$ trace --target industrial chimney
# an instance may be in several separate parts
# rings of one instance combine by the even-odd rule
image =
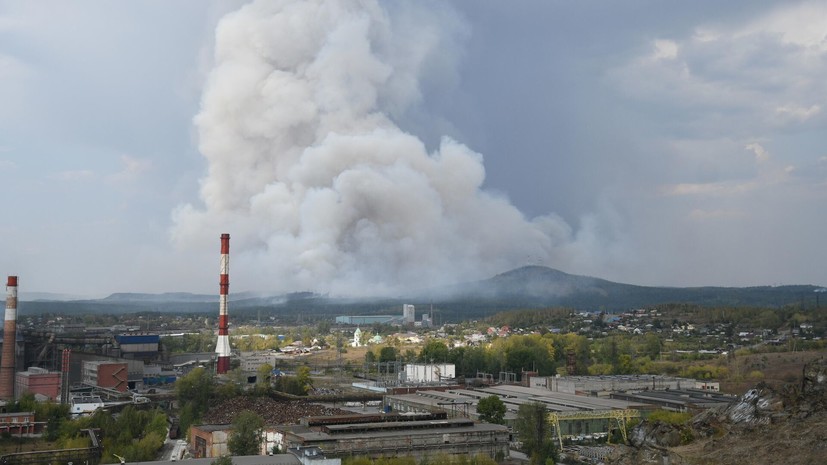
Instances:
[[[18,276],[8,276],[7,287],[7,293],[4,326],[4,331],[2,351],[2,358],[0,358],[0,400],[14,400],[14,394],[16,331],[17,297]]]
[[[231,350],[228,335],[228,301],[229,279],[229,245],[230,235],[225,233],[220,236],[221,245],[220,266],[220,276],[219,283],[220,287],[219,300],[219,322],[218,337],[216,349],[217,359],[217,364],[216,373],[223,374],[229,371]]]

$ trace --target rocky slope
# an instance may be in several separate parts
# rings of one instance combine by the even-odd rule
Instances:
[[[777,390],[761,383],[725,409],[710,410],[695,417],[688,426],[674,426],[643,421],[630,434],[630,446],[618,448],[606,463],[615,464],[701,465],[808,464],[827,464],[827,361],[820,359],[805,365],[800,383],[787,385]]]

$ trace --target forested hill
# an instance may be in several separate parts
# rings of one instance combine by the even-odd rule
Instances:
[[[622,310],[666,303],[687,303],[708,306],[732,306],[777,307],[795,303],[812,304],[817,298],[816,291],[824,291],[821,287],[809,285],[738,287],[650,287],[618,283],[592,277],[574,275],[550,268],[538,266],[528,266],[509,271],[485,280],[447,287],[434,291],[435,299],[447,302],[477,301],[492,304],[510,302],[515,306],[532,307],[562,306],[578,309],[591,309]],[[825,301],[827,294],[821,294]]]
[[[398,306],[404,303],[416,304],[419,315],[432,306],[439,311],[441,322],[488,316],[504,310],[556,307],[567,307],[580,310],[619,311],[668,303],[683,303],[710,306],[779,308],[790,303],[813,307],[819,295],[827,306],[827,293],[817,293],[825,289],[810,285],[768,286],[738,288],[728,287],[649,287],[617,283],[597,278],[568,274],[548,267],[530,266],[509,271],[485,280],[458,284],[420,291],[395,298],[340,299],[309,293],[297,293],[279,296],[264,296],[248,293],[231,294],[231,308],[234,315],[255,314],[303,315],[312,319],[333,315],[388,314],[402,313]],[[217,296],[181,293],[159,294],[134,294],[120,293],[101,299],[65,301],[21,301],[21,311],[29,313],[127,313],[147,311],[156,312],[205,313],[218,312]]]

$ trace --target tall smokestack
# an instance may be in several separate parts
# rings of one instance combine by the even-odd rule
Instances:
[[[223,374],[229,370],[231,352],[228,335],[228,302],[229,280],[229,245],[230,235],[225,233],[221,235],[220,276],[219,283],[220,287],[219,302],[219,327],[216,351],[218,357],[216,373]]]
[[[3,344],[2,349],[2,358],[0,358],[0,399],[5,400],[14,400],[14,393],[16,330],[17,296],[18,276],[8,276],[6,306],[5,312]]]

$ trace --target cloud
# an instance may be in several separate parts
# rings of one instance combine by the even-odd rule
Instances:
[[[821,113],[821,106],[816,104],[806,107],[790,104],[776,107],[776,113],[784,120],[790,119],[800,122],[804,122]]]
[[[200,181],[203,206],[181,205],[174,213],[173,241],[180,246],[208,246],[220,232],[232,233],[235,255],[260,288],[311,289],[343,294],[381,294],[488,276],[527,263],[572,263],[582,256],[577,244],[589,243],[588,253],[599,258],[596,238],[582,230],[576,233],[555,214],[529,220],[504,197],[484,190],[485,170],[482,156],[447,136],[430,153],[420,139],[402,130],[392,119],[420,101],[422,84],[435,72],[450,76],[443,67],[456,65],[434,57],[457,56],[464,29],[454,15],[439,3],[385,9],[377,2],[308,2],[277,4],[254,2],[220,20],[216,35],[215,65],[209,74],[197,122],[200,149],[208,163],[208,174]]]
[[[766,150],[761,144],[757,143],[750,143],[745,146],[745,149],[754,152],[756,162],[761,163],[765,162],[769,160],[769,154]]]
[[[152,160],[136,158],[128,155],[122,154],[120,160],[123,166],[121,170],[113,174],[108,177],[109,181],[117,183],[130,181],[135,179],[152,168]]]
[[[76,170],[71,170],[63,171],[49,175],[49,179],[71,182],[75,182],[82,181],[94,178],[96,175],[94,171],[86,169],[80,169]]]
[[[654,51],[651,57],[655,60],[660,60],[667,59],[665,60],[675,59],[678,55],[678,45],[674,41],[668,40],[659,39],[654,41]]]
[[[628,97],[653,105],[664,111],[669,107],[681,111],[659,122],[663,129],[678,134],[693,133],[715,138],[728,131],[730,136],[747,137],[778,127],[799,125],[812,122],[819,117],[827,95],[827,81],[818,77],[827,74],[827,49],[825,39],[827,12],[823,5],[806,3],[781,7],[739,24],[699,24],[688,37],[676,37],[669,40],[659,39],[652,42],[653,53],[639,56],[610,71],[607,76]]]

